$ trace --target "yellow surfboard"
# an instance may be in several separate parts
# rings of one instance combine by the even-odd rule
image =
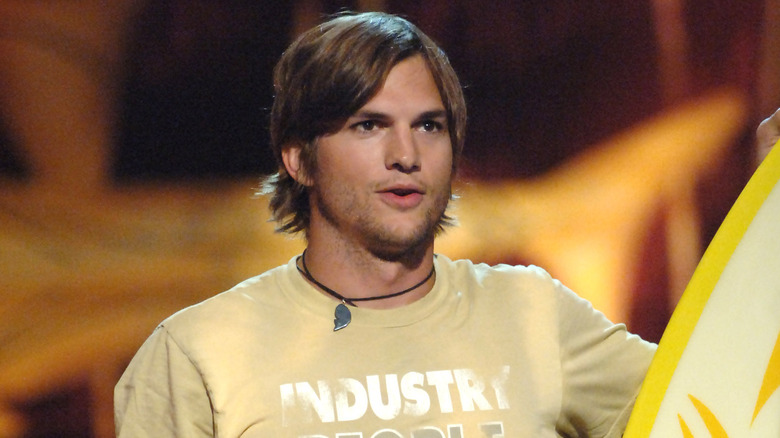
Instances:
[[[780,183],[780,142],[779,141],[743,190],[706,251],[668,324],[639,396],[624,436],[628,438],[703,438],[780,437]]]

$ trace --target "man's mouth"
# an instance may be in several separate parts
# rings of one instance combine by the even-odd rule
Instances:
[[[406,196],[414,194],[418,194],[421,192],[420,191],[413,189],[400,188],[396,189],[392,189],[387,191],[394,194],[397,196],[405,197]]]
[[[424,192],[425,191],[415,186],[392,186],[380,191],[386,202],[396,207],[404,209],[415,207],[419,205],[422,201]]]

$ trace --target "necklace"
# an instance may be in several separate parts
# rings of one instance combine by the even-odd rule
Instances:
[[[351,313],[347,305],[358,307],[354,302],[373,301],[391,298],[408,293],[418,288],[428,281],[435,274],[435,267],[433,267],[426,277],[418,283],[408,288],[398,292],[373,297],[353,298],[347,298],[316,280],[307,268],[305,257],[306,251],[304,251],[300,257],[302,264],[302,269],[296,262],[296,267],[303,276],[328,294],[341,301],[337,306],[335,310],[334,331],[337,331],[347,326],[351,321]]]

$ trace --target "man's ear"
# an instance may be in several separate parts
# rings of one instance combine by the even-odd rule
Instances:
[[[281,153],[283,162],[287,173],[295,180],[299,183],[305,186],[310,186],[310,178],[307,174],[303,165],[301,154],[303,147],[298,144],[290,144],[284,146]]]

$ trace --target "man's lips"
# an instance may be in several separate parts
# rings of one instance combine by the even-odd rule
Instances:
[[[383,201],[392,206],[405,209],[415,207],[421,203],[425,192],[420,188],[416,186],[407,186],[393,186],[382,189],[378,191]]]

